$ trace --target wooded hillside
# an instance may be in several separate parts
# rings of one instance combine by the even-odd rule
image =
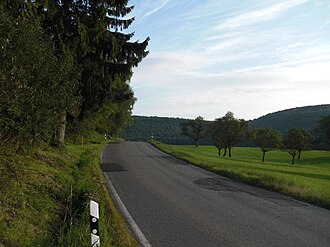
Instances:
[[[183,144],[190,145],[194,144],[194,141],[180,134],[180,124],[189,120],[187,119],[179,118],[157,117],[133,116],[134,122],[131,126],[125,129],[122,137],[127,140],[136,141],[145,141],[150,140],[153,134],[155,140],[170,144]],[[249,121],[250,128],[262,128],[269,127],[277,130],[281,132],[281,134],[286,135],[291,128],[300,128],[305,129],[315,135],[315,129],[317,125],[317,121],[323,116],[330,115],[330,104],[325,105],[299,107],[268,114],[259,118]],[[211,140],[206,139],[201,140],[201,144],[211,144]]]
[[[251,128],[259,128],[270,127],[278,130],[284,135],[286,135],[290,129],[295,128],[301,128],[306,130],[315,135],[315,129],[317,125],[317,121],[323,116],[327,116],[330,115],[330,104],[324,104],[326,105],[321,105],[301,107],[294,108],[276,112],[275,113],[271,113],[253,120],[249,123]]]

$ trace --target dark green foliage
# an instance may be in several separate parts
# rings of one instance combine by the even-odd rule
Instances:
[[[285,138],[284,142],[284,146],[292,157],[292,165],[294,164],[296,155],[298,154],[298,158],[300,159],[300,155],[302,150],[305,150],[309,148],[311,144],[311,135],[306,130],[300,129],[290,129],[287,137]]]
[[[304,150],[308,150],[312,148],[312,146],[313,138],[309,132],[303,129],[298,129],[300,132],[301,137],[299,138],[298,147],[298,159],[302,158],[301,157],[301,152]]]
[[[250,121],[250,128],[264,128],[269,127],[278,130],[283,135],[287,135],[290,129],[295,128],[299,128],[304,129],[315,135],[315,129],[317,125],[317,121],[323,116],[330,115],[330,103],[325,105],[321,105],[301,107],[294,108],[268,114],[259,118]]]
[[[330,149],[330,115],[326,116],[324,116],[318,121],[318,125],[316,129],[316,130],[320,135],[320,137],[322,141],[325,145],[327,149]]]
[[[197,146],[198,148],[198,141],[206,136],[206,123],[203,118],[204,117],[199,116],[193,120],[190,120],[186,122],[180,124],[181,135],[187,136],[188,137],[194,140],[196,148]]]
[[[207,135],[210,136],[212,140],[214,145],[217,147],[218,151],[218,155],[220,158],[221,153],[221,149],[225,148],[225,144],[223,139],[221,129],[222,129],[222,125],[221,121],[218,121],[216,120],[210,123],[207,131]]]
[[[41,0],[33,1],[18,0],[1,2],[0,46],[1,50],[0,85],[1,93],[0,126],[0,141],[6,143],[10,139],[15,146],[21,146],[22,142],[31,143],[42,140],[49,144],[51,137],[56,137],[54,143],[64,144],[65,129],[79,136],[83,131],[95,130],[115,136],[120,134],[122,127],[129,123],[132,108],[135,101],[134,95],[129,83],[132,73],[132,68],[137,66],[148,53],[146,49],[149,38],[142,42],[130,42],[133,34],[122,32],[135,20],[124,18],[134,8],[127,6],[129,1],[111,1],[107,0],[77,1],[73,0],[65,1],[49,1]],[[65,128],[68,121],[69,127]]]
[[[159,117],[133,116],[133,121],[132,125],[124,129],[122,136],[125,140],[132,141],[146,141],[150,140],[153,134],[154,139],[167,143],[174,144],[183,145],[191,145],[196,143],[192,139],[181,135],[180,125],[190,120],[189,119],[177,118]],[[211,140],[205,138],[200,140],[198,144],[206,145],[210,145],[212,144]]]
[[[132,75],[132,69],[148,54],[146,48],[149,38],[142,42],[129,42],[133,35],[121,32],[129,27],[134,19],[123,19],[126,15],[130,13],[133,7],[127,7],[128,1],[117,1],[96,0],[92,1],[65,1],[62,5],[62,1],[37,1],[41,4],[38,12],[44,17],[43,27],[53,36],[53,42],[58,56],[62,56],[64,48],[73,54],[81,72],[79,91],[82,97],[81,105],[69,116],[68,120],[74,130],[85,130],[86,126],[95,130],[99,130],[113,135],[117,135],[125,123],[129,121],[130,111],[135,101],[132,90],[128,83]],[[73,119],[78,117],[79,121]],[[105,123],[109,123],[106,127]]]
[[[261,150],[263,152],[262,161],[263,163],[265,159],[265,154],[270,151],[274,148],[280,146],[282,142],[282,138],[281,134],[277,131],[270,128],[262,128],[258,129],[254,129],[250,134],[250,137],[254,142]]]
[[[234,114],[231,112],[227,112],[226,115],[221,118],[215,119],[213,125],[216,129],[214,133],[212,133],[213,139],[218,143],[225,149],[223,157],[225,157],[228,149],[229,153],[229,157],[231,157],[231,148],[236,144],[242,140],[243,140],[246,134],[248,125],[248,122],[243,119],[238,119],[234,118]]]
[[[122,135],[124,139],[136,141],[147,141],[151,138],[151,134],[154,134],[155,139],[169,144],[186,145],[196,144],[191,139],[180,135],[180,124],[189,120],[189,119],[158,117],[153,117],[133,116],[134,123],[125,129]],[[266,128],[268,127],[279,131],[283,136],[287,135],[289,130],[288,126],[292,128],[301,128],[310,132],[314,135],[314,129],[321,115],[330,115],[330,105],[323,105],[319,106],[313,106],[290,109],[280,112],[273,113],[248,122],[251,128]],[[254,142],[244,140],[236,144],[236,146],[254,146]],[[212,145],[215,143],[209,138],[204,138],[198,143],[205,145]],[[314,143],[318,143],[319,141],[314,139]],[[298,120],[295,120],[296,116]]]
[[[13,146],[17,149],[27,144],[34,144],[41,141],[49,141],[53,135],[58,123],[60,112],[73,106],[79,99],[75,96],[76,82],[72,74],[74,70],[71,61],[65,57],[59,59],[54,56],[51,43],[47,36],[45,36],[40,28],[39,22],[37,18],[28,17],[15,19],[3,12],[0,12],[0,55],[2,59],[0,65],[0,142]]]

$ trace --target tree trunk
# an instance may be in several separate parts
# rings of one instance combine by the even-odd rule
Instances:
[[[294,163],[296,154],[293,154],[292,157],[292,166]]]
[[[229,157],[231,157],[231,147],[228,148],[229,152]]]
[[[227,152],[227,148],[225,146],[223,157],[225,157]]]
[[[195,143],[195,147],[198,147],[198,140],[196,140]]]
[[[60,145],[64,145],[65,136],[66,124],[66,111],[65,111],[61,113],[60,118],[60,124],[59,126],[57,135],[57,139]]]
[[[262,162],[264,162],[265,158],[265,153],[267,152],[263,151]]]
[[[220,158],[221,154],[221,148],[218,147],[218,155]]]
[[[300,149],[298,152],[298,160],[300,160],[302,150]]]

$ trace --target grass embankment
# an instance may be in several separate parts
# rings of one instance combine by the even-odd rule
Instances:
[[[296,160],[296,164],[291,165],[291,156],[286,152],[278,150],[267,152],[265,163],[261,162],[262,152],[257,148],[241,148],[237,147],[233,148],[233,154],[231,158],[225,157],[218,157],[218,152],[215,147],[207,146],[200,146],[197,148],[193,146],[181,146],[169,145],[157,142],[152,142],[153,145],[167,153],[198,166],[221,175],[243,181],[250,184],[255,185],[283,193],[304,201],[330,209],[330,152],[324,151],[304,151],[300,160]]]
[[[0,246],[51,246],[90,246],[89,205],[90,198],[100,203],[100,234],[102,246],[137,246],[136,242],[127,230],[125,224],[112,205],[99,165],[99,155],[103,147],[101,143],[81,146],[70,145],[62,149],[46,149],[35,151],[28,155],[0,155]]]

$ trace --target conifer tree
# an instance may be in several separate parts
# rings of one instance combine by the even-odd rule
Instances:
[[[95,113],[102,110],[109,122],[113,118],[115,109],[117,115],[128,117],[127,113],[131,110],[135,101],[133,91],[129,86],[129,82],[132,75],[132,68],[137,66],[148,53],[146,49],[149,38],[142,42],[131,42],[133,33],[123,33],[133,22],[134,18],[126,19],[125,17],[132,11],[133,7],[128,5],[128,0],[68,0],[64,1],[58,0],[51,1],[43,0],[30,1],[22,0],[7,1],[4,5],[11,14],[16,17],[27,15],[35,15],[40,18],[43,30],[50,36],[53,44],[53,51],[58,60],[67,65],[70,74],[63,88],[67,88],[67,84],[76,90],[73,96],[81,96],[81,100],[77,100],[75,105],[69,104],[63,107],[59,118],[60,124],[56,135],[59,142],[64,142],[65,130],[68,113],[71,120],[76,116],[72,112],[79,113],[79,122],[83,122],[88,118],[96,119]],[[75,81],[79,82],[77,87]]]

